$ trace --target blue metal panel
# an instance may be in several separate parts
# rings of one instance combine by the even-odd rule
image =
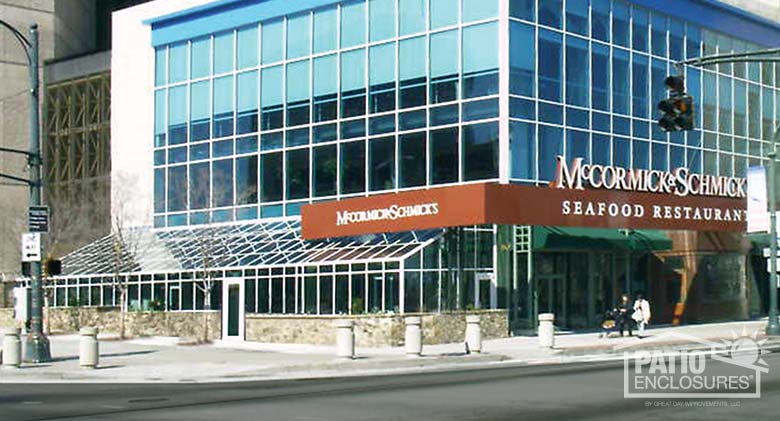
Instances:
[[[207,4],[145,21],[153,27],[152,44],[158,46],[245,25],[339,2],[338,0],[220,0]],[[780,46],[780,24],[749,13],[716,0],[629,0],[630,3],[658,11],[705,28],[724,33],[765,46]]]
[[[727,34],[731,36],[766,46],[771,47],[780,45],[780,24],[715,0],[628,0],[632,3],[652,9],[711,30]]]
[[[204,35],[255,23],[266,20],[328,5],[338,3],[338,0],[220,0],[215,2],[152,19],[145,22],[153,27],[152,43],[155,47]]]

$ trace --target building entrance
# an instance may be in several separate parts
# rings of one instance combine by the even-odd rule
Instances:
[[[222,340],[232,340],[243,341],[245,336],[244,333],[245,309],[244,284],[243,279],[238,279],[234,280],[227,280],[223,282],[222,307],[222,327]]]

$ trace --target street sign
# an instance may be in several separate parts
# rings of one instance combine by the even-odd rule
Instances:
[[[48,233],[49,229],[49,208],[45,206],[30,206],[28,210],[28,231],[34,233]]]
[[[34,232],[32,233],[26,233],[22,234],[22,262],[37,262],[41,260],[41,254],[40,233]]]

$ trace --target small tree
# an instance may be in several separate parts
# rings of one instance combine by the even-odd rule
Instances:
[[[209,341],[209,331],[211,311],[211,296],[215,283],[212,269],[213,265],[214,239],[212,235],[213,231],[210,226],[206,229],[198,230],[195,239],[200,259],[201,269],[197,274],[195,284],[198,290],[204,294],[203,335],[201,339],[204,343]]]
[[[135,185],[134,178],[117,176],[115,188],[112,189],[112,198],[113,202],[111,222],[111,232],[112,275],[111,279],[114,291],[119,293],[120,301],[120,330],[119,335],[122,340],[126,337],[126,315],[128,307],[128,284],[129,278],[128,274],[136,269],[136,256],[138,255],[141,237],[141,230],[130,226],[132,214],[130,207]]]

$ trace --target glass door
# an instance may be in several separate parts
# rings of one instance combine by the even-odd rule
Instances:
[[[222,336],[223,340],[233,340],[244,341],[245,312],[244,303],[244,285],[243,280],[227,280],[222,283],[223,287],[222,301]]]

